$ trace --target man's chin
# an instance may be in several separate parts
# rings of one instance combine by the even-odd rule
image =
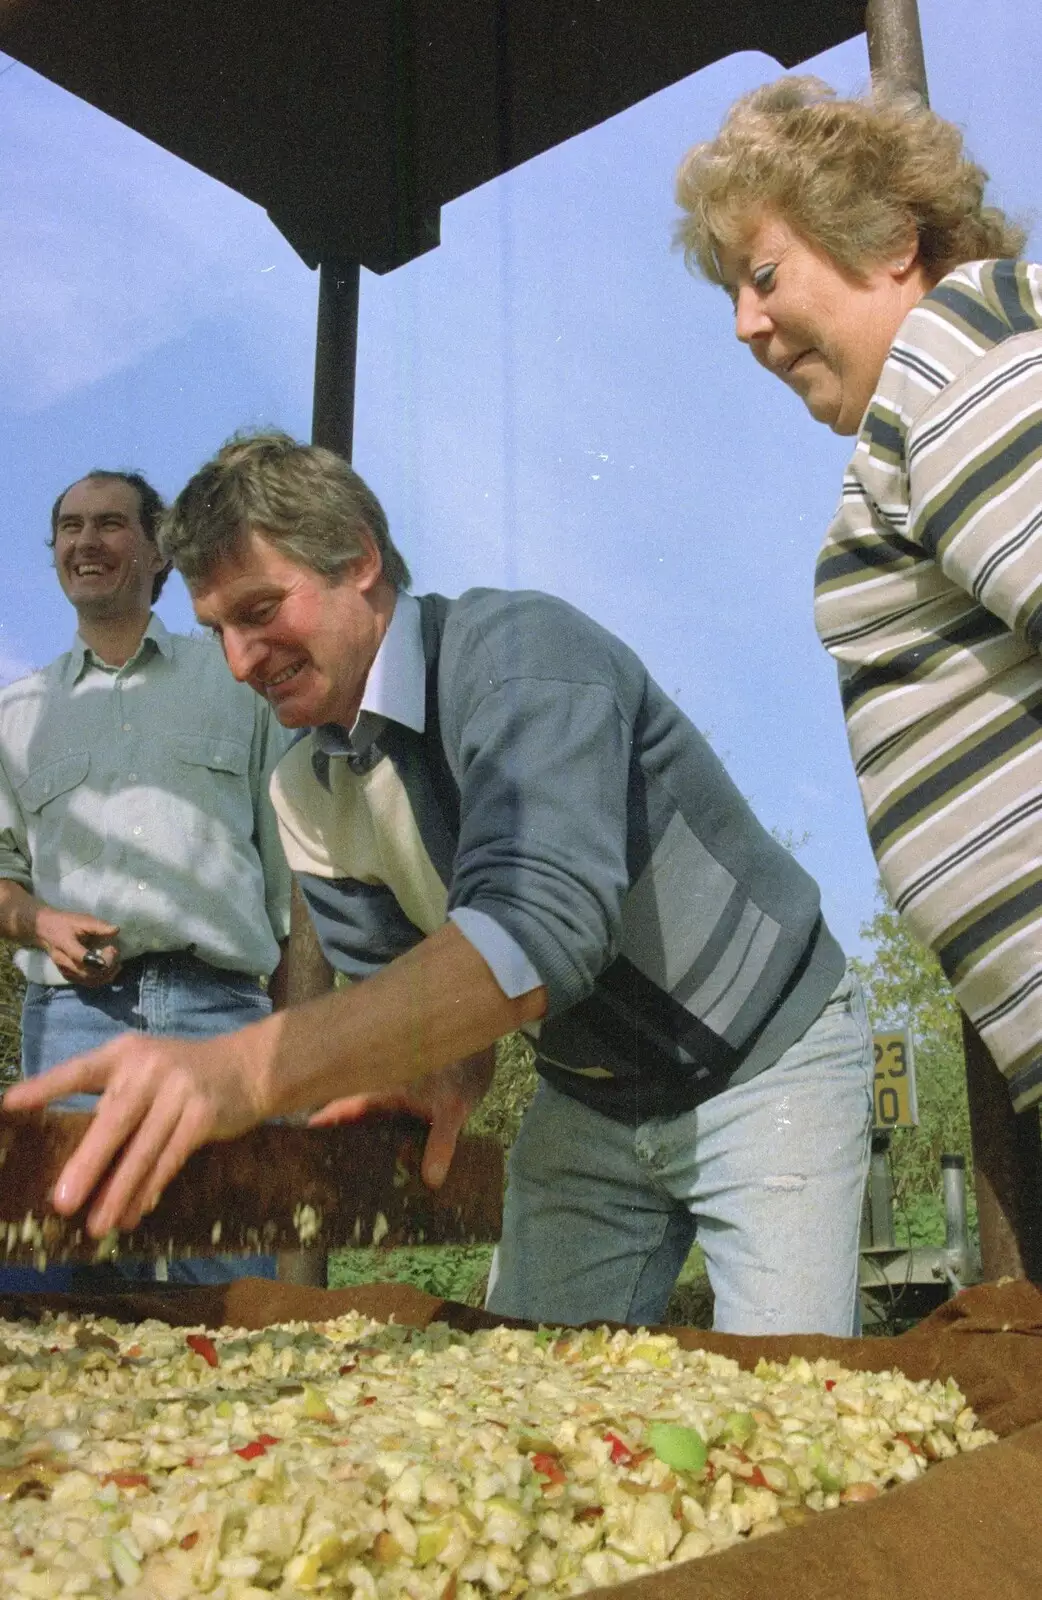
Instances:
[[[276,718],[283,727],[290,728],[308,727],[314,725],[312,718],[308,716],[305,710],[291,701],[283,704],[273,703],[269,698],[268,702]]]

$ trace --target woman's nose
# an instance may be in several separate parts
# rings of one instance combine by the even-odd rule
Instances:
[[[738,289],[735,301],[735,333],[739,341],[750,345],[758,338],[770,332],[772,323],[764,308],[760,297],[751,285],[743,285]]]

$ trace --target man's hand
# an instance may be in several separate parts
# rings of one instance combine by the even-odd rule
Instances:
[[[74,984],[87,987],[98,987],[112,982],[118,974],[121,964],[119,949],[115,941],[120,928],[87,913],[63,911],[41,904],[34,917],[34,943],[52,959],[64,978]]]
[[[72,1092],[102,1093],[92,1124],[58,1180],[54,1207],[65,1216],[77,1211],[101,1183],[88,1216],[88,1231],[97,1238],[113,1227],[133,1228],[195,1149],[208,1140],[231,1138],[267,1119],[325,1105],[327,1121],[358,1114],[358,1096],[374,1096],[431,1117],[432,1129],[423,1163],[426,1180],[435,1185],[447,1170],[460,1128],[491,1077],[491,1042],[546,1013],[547,995],[542,987],[515,998],[506,997],[480,955],[451,922],[365,982],[278,1012],[238,1032],[202,1042],[129,1035],[8,1090],[3,1103],[11,1110],[38,1109]],[[444,1082],[434,1076],[449,1063]]]
[[[358,1120],[369,1114],[381,1112],[404,1112],[421,1117],[431,1123],[420,1170],[423,1181],[432,1189],[438,1189],[446,1178],[461,1130],[490,1085],[495,1065],[494,1046],[392,1093],[356,1095],[334,1100],[309,1118],[309,1126],[324,1126]]]
[[[258,1094],[257,1063],[264,1050],[260,1023],[240,1032],[200,1042],[125,1034],[103,1047],[10,1088],[2,1101],[6,1110],[35,1110],[72,1092],[102,1093],[92,1124],[58,1178],[54,1198],[55,1210],[67,1216],[78,1210],[101,1183],[87,1219],[88,1232],[98,1239],[112,1228],[132,1229],[154,1206],[164,1188],[196,1148],[209,1141],[230,1139],[252,1128],[271,1113]],[[115,1157],[120,1156],[114,1170],[106,1176]]]

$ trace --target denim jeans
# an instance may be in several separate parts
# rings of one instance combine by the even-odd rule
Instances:
[[[237,1030],[268,1015],[271,1009],[269,998],[255,977],[213,967],[184,951],[137,958],[126,965],[113,982],[98,988],[28,983],[22,1011],[22,1075],[39,1075],[72,1056],[92,1050],[127,1031],[191,1038],[206,1038]],[[167,1265],[167,1281],[175,1284],[222,1283],[241,1276],[275,1277],[275,1260],[272,1256],[202,1257],[171,1260]],[[130,1260],[116,1262],[113,1270],[91,1267],[70,1269],[74,1287],[95,1289],[135,1281],[153,1281],[152,1263]],[[98,1097],[79,1093],[57,1103],[62,1109],[91,1110]],[[7,1279],[0,1270],[0,1288],[25,1287]],[[53,1269],[45,1286],[56,1286]]]
[[[721,1332],[770,1334],[809,1332],[850,1335],[856,1326],[860,1216],[868,1165],[874,1067],[869,1026],[859,982],[849,969],[818,1019],[774,1065],[745,1084],[729,1088],[687,1113],[634,1127],[610,1120],[542,1082],[525,1117],[510,1157],[502,1239],[494,1255],[486,1304],[492,1312],[548,1323],[610,1320],[634,1324],[662,1322],[673,1286],[696,1236],[702,1247],[716,1301],[714,1326]]]

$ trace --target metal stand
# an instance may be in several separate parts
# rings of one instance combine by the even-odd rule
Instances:
[[[360,275],[359,263],[323,263],[321,267],[316,338],[316,353],[312,427],[312,443],[336,451],[350,462],[352,454]]]
[[[917,0],[866,0],[866,29],[871,73],[873,80],[919,96],[925,104],[929,104],[925,64]]]
[[[863,1216],[860,1265],[862,1324],[866,1329],[885,1327],[896,1315],[903,1320],[921,1317],[968,1285],[981,1279],[979,1262],[969,1238],[966,1199],[965,1162],[963,1155],[941,1155],[941,1170],[945,1209],[946,1235],[944,1246],[909,1247],[898,1243],[895,1234],[892,1187],[889,1164],[890,1133],[878,1130],[873,1136],[870,1172]]]
[[[337,452],[350,462],[352,451],[360,269],[358,264],[322,263],[320,274],[312,429],[312,442]],[[292,891],[287,1000],[292,1006],[327,993],[333,987],[334,973],[323,952],[296,881]],[[324,1251],[302,1250],[278,1253],[276,1273],[280,1281],[317,1286],[327,1285],[327,1257]]]

